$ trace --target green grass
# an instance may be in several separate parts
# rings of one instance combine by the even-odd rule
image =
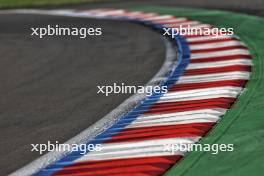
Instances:
[[[90,2],[94,2],[103,1],[101,0],[0,0],[0,8],[19,8],[26,7],[43,6],[49,6],[56,5],[71,4],[81,3]]]
[[[215,143],[221,144],[222,143],[226,144],[230,143],[234,144],[234,151],[229,153],[225,152],[221,152],[216,155],[206,152],[191,152],[181,161],[172,168],[166,175],[173,176],[248,176],[259,176],[264,174],[264,157],[263,153],[264,145],[264,29],[264,18],[246,15],[228,12],[218,11],[213,11],[198,9],[173,8],[157,7],[143,7],[135,9],[148,12],[156,12],[162,14],[169,14],[181,17],[187,17],[190,19],[197,20],[220,27],[233,27],[235,32],[248,47],[253,57],[253,68],[250,80],[245,90],[236,103],[228,112],[219,123],[206,138],[203,138],[202,143],[212,144]]]

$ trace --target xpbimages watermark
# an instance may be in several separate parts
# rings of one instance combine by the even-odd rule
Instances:
[[[37,37],[39,38],[43,38],[46,36],[76,36],[83,39],[87,38],[87,36],[98,36],[102,35],[102,28],[98,27],[99,28],[88,27],[90,28],[84,27],[80,28],[74,27],[68,28],[70,27],[64,27],[57,25],[53,26],[49,25],[46,26],[48,27],[34,27],[30,28],[31,30],[31,36]]]
[[[178,35],[198,35],[211,36],[216,37],[225,35],[230,36],[234,35],[234,29],[232,28],[214,28],[202,27],[204,28],[197,27],[193,27],[189,25],[183,25],[185,26],[180,25],[179,27],[175,28],[168,28],[164,27],[163,29],[164,33],[163,34],[164,36],[168,36],[172,38],[174,38]]]
[[[192,143],[181,143],[177,144],[164,144],[164,148],[163,151],[170,152],[173,154],[175,154],[178,152],[189,152],[193,151],[204,152],[209,152],[212,154],[217,154],[220,152],[230,152],[234,151],[234,144],[210,144]]]
[[[102,151],[101,144],[65,144],[67,143],[61,144],[57,141],[54,143],[53,143],[50,141],[49,141],[45,144],[31,144],[31,151],[33,152],[37,152],[40,154],[42,154],[46,152],[58,151],[63,152],[71,152],[78,151],[81,153],[79,154],[84,154],[88,152],[97,151]]]
[[[113,83],[113,85],[101,86],[97,86],[98,89],[97,94],[104,94],[105,96],[109,96],[109,94],[135,94],[133,93],[147,94],[147,96],[149,96],[153,94],[163,94],[168,92],[167,87],[168,86],[137,86],[125,85],[125,83],[122,83],[118,85],[117,83]]]

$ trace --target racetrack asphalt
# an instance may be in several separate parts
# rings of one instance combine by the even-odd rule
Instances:
[[[34,15],[0,15],[0,54],[0,78],[1,82],[0,91],[0,126],[1,131],[0,140],[0,171],[1,175],[5,175],[21,167],[40,156],[37,152],[31,152],[31,144],[38,144],[58,141],[62,143],[73,137],[97,121],[119,105],[131,95],[127,94],[117,94],[107,97],[102,94],[97,94],[97,85],[110,85],[123,82],[127,85],[144,85],[157,73],[165,59],[165,45],[159,34],[144,27],[124,22],[48,16]],[[42,27],[49,24],[71,27],[102,27],[103,36],[92,36],[85,39],[79,39],[75,37],[52,37],[41,39],[31,37],[30,27]]]
[[[165,46],[159,34],[141,26],[124,22],[111,21],[36,15],[6,15],[0,14],[0,21],[0,111],[0,127],[1,131],[0,140],[0,175],[5,175],[21,167],[40,156],[37,152],[30,152],[30,144],[45,143],[49,141],[58,141],[62,143],[76,135],[97,121],[116,107],[131,95],[125,94],[117,94],[107,97],[97,94],[97,85],[106,85],[124,82],[128,85],[144,85],[160,69],[165,57]],[[60,8],[79,8],[79,9],[108,7],[125,8],[143,5],[152,5],[198,7],[237,11],[257,15],[264,15],[263,0],[246,0],[242,3],[237,1],[226,2],[205,0],[197,1],[164,1],[156,0],[150,1],[136,0],[132,1],[118,1],[114,2],[71,6],[64,6]],[[71,27],[102,27],[104,36],[81,39],[75,37],[63,37],[39,39],[30,37],[30,27],[42,27],[48,25],[57,24]]]

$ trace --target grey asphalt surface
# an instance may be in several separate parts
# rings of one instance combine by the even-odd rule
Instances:
[[[117,94],[107,97],[101,94],[97,94],[97,85],[111,85],[115,82],[120,84],[123,82],[127,85],[143,85],[149,81],[160,68],[165,59],[165,45],[159,34],[142,26],[123,22],[105,21],[86,19],[45,16],[19,15],[0,15],[0,96],[0,127],[1,131],[0,140],[0,175],[5,175],[23,166],[39,156],[37,152],[31,152],[31,144],[38,144],[57,141],[61,143],[73,137],[97,121],[116,107],[130,96],[126,94]],[[92,36],[86,39],[79,39],[75,37],[63,37],[39,39],[31,37],[29,27],[41,27],[49,24],[53,25],[57,24],[71,27],[102,27],[103,36]]]
[[[0,15],[0,131],[0,174],[5,175],[16,170],[33,160],[39,157],[38,153],[30,152],[30,143],[47,143],[47,141],[56,141],[63,142],[71,138],[97,121],[125,100],[130,95],[120,94],[107,97],[97,94],[97,85],[107,85],[124,82],[128,85],[144,85],[159,69],[164,61],[165,47],[163,42],[158,34],[144,27],[123,22],[60,17],[32,15]],[[104,3],[98,3],[58,7],[62,8],[76,8],[80,9],[109,7],[122,8],[136,7],[142,5],[155,5],[185,7],[193,7],[228,10],[257,15],[264,15],[264,0],[246,0],[242,1],[232,0],[226,2],[213,0],[190,0],[186,1],[172,0],[156,0],[148,1],[144,0],[124,1],[118,0]],[[62,37],[39,39],[30,37],[30,27],[41,27],[50,24],[56,24],[75,27],[103,27],[103,36],[80,39],[76,37]]]

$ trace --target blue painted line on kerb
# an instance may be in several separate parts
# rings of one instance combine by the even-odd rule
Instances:
[[[137,117],[145,112],[165,94],[160,93],[158,94],[154,94],[149,97],[147,97],[136,107],[125,115],[120,118],[117,122],[105,131],[97,136],[93,139],[86,144],[100,144],[110,139],[113,135],[117,134],[121,131],[128,125],[138,118]],[[170,88],[177,82],[179,78],[183,73],[189,63],[190,57],[190,50],[187,42],[183,36],[177,35],[174,40],[178,48],[178,59],[177,64],[168,76],[166,80],[159,85],[162,86],[166,86]],[[74,164],[74,161],[85,154],[81,154],[81,150],[76,152],[72,152],[63,158],[35,174],[33,175],[40,176],[46,176],[51,175],[56,172],[62,169],[66,166]],[[135,23],[143,24],[151,27],[156,30],[163,31],[164,26],[153,23],[149,21],[135,20],[127,18],[123,18],[119,20],[129,21]]]

